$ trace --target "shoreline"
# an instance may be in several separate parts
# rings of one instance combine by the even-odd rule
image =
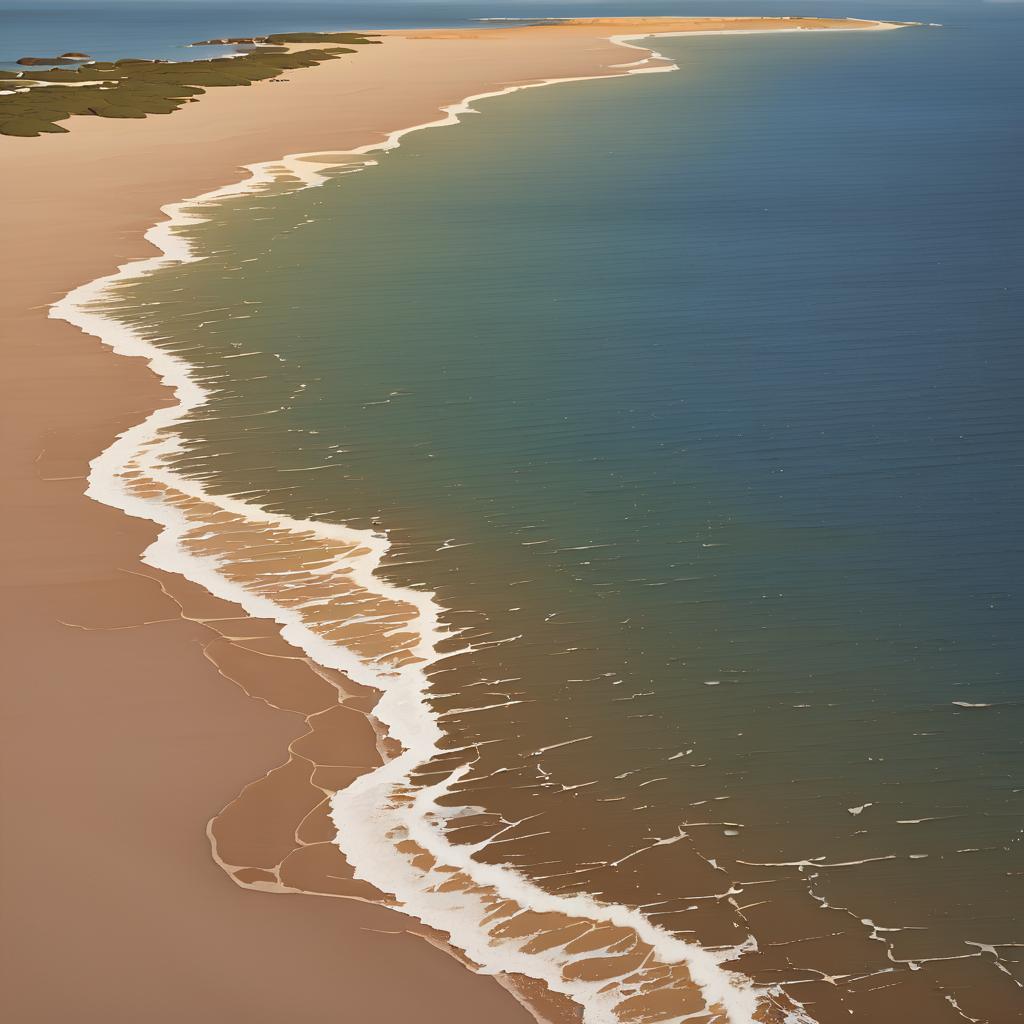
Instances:
[[[522,82],[490,92],[478,93],[442,108],[443,118],[391,131],[384,140],[345,150],[311,150],[292,154],[283,158],[246,166],[251,176],[244,182],[211,190],[194,199],[169,204],[162,209],[172,218],[151,228],[145,235],[145,240],[163,250],[164,256],[148,257],[121,266],[116,274],[94,279],[70,292],[53,306],[50,315],[68,320],[87,330],[86,324],[97,325],[94,313],[72,312],[72,308],[97,296],[113,281],[143,273],[165,263],[195,258],[173,234],[174,226],[189,223],[188,208],[252,191],[273,180],[276,173],[286,175],[294,172],[301,179],[307,164],[313,164],[298,188],[321,184],[326,179],[317,176],[331,163],[310,159],[329,151],[334,157],[367,157],[375,151],[387,152],[399,145],[402,137],[410,132],[426,128],[458,123],[460,113],[470,112],[473,102],[545,85],[673,70],[676,66],[668,62],[656,67],[643,66],[664,58],[645,47],[632,45],[632,41],[658,35],[717,34],[780,31],[848,31],[844,28],[780,28],[741,30],[732,29],[689,32],[653,32],[607,37],[612,44],[649,53],[647,57],[629,64],[607,64],[602,73]],[[136,441],[172,422],[183,412],[205,400],[203,390],[188,377],[188,365],[138,338],[136,346],[127,339],[131,329],[121,327],[120,340],[95,332],[119,354],[147,355],[150,366],[160,377],[164,387],[173,386],[178,405],[163,404],[144,420],[123,433],[94,460],[87,493],[98,500],[121,507],[131,515],[141,515],[148,520],[158,521],[151,513],[154,506],[143,493],[134,505],[130,500],[127,506],[106,500],[115,496],[109,489],[125,464],[120,460],[122,449],[129,450],[133,445],[146,446],[146,442]],[[363,675],[363,662],[340,657],[337,644],[311,643],[309,630],[300,635],[294,621],[289,624],[278,606],[226,581],[219,568],[214,570],[213,563],[196,558],[183,565],[180,551],[176,552],[174,539],[170,532],[176,517],[180,533],[186,517],[165,505],[159,506],[172,513],[157,539],[146,550],[148,564],[168,572],[178,572],[192,580],[200,578],[205,588],[217,598],[240,604],[255,618],[273,619],[285,626],[284,635],[290,641],[306,641],[295,645],[321,665],[353,677],[358,688],[373,685],[374,680]],[[359,558],[359,573],[368,589],[387,590],[373,575],[376,564],[386,549],[386,537],[358,536],[342,527],[329,528],[317,523],[317,531],[330,536],[331,540],[355,550],[354,558]],[[423,645],[410,651],[416,659],[429,657],[429,648],[438,634],[436,629],[437,615],[429,608],[429,595],[419,595],[424,598],[417,610],[425,625],[420,632]],[[733,1003],[728,1012],[728,1020],[752,1020],[755,1004],[748,999]],[[713,998],[723,1001],[734,998],[736,994],[720,987],[721,979],[706,976],[704,981],[714,988]],[[253,519],[254,508],[248,505],[242,510],[231,506],[221,498],[215,501],[224,510]],[[273,887],[269,879],[253,877],[248,881],[239,877],[236,870],[234,880],[249,887]],[[186,496],[192,501],[202,502],[210,498],[190,481]],[[396,732],[393,737],[406,740],[407,748],[418,739],[414,727],[404,736]],[[691,965],[699,968],[700,950],[685,950]],[[417,33],[393,33],[397,37],[422,38],[428,34],[421,30]],[[399,676],[399,689],[390,692],[407,693],[408,678]],[[261,514],[273,525],[283,525],[282,517]],[[386,595],[396,599],[415,602],[407,593]],[[383,714],[380,718],[394,727],[398,719]],[[160,481],[168,487],[181,485],[181,479]],[[310,531],[310,524],[293,522],[295,529]],[[107,473],[106,487],[97,480],[97,473]],[[524,988],[516,996],[525,1003],[529,1002]],[[547,1006],[548,1011],[560,1012],[565,1006]],[[557,979],[553,975],[546,980],[557,989]],[[211,831],[224,811],[209,822]],[[716,969],[709,961],[703,966],[713,974]],[[620,914],[616,911],[609,919],[619,923]],[[335,680],[331,683],[344,692],[344,685]],[[378,734],[376,746],[380,749],[385,745]],[[244,796],[244,792],[226,807],[228,809]],[[212,831],[210,835],[217,855],[217,844]],[[356,693],[355,698],[366,698],[366,693]],[[899,27],[877,24],[872,28]],[[360,774],[353,783],[360,778],[367,779],[370,775]],[[357,900],[365,897],[346,892]],[[594,907],[587,907],[585,912],[594,913]],[[192,568],[192,573],[183,572],[183,568]],[[364,161],[362,166],[368,166],[374,161]],[[695,982],[699,980],[695,969],[693,975]],[[317,168],[315,163],[323,163],[325,167]],[[538,1005],[534,1012],[544,1013]],[[138,351],[138,345],[144,346],[145,351]],[[338,809],[336,804],[334,811],[337,821]],[[350,818],[345,825],[353,824]]]

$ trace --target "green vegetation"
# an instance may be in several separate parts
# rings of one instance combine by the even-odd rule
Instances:
[[[64,67],[29,72],[0,71],[0,134],[30,137],[68,130],[57,123],[74,115],[140,119],[152,114],[170,114],[211,87],[247,86],[256,81],[275,78],[283,72],[316,65],[356,51],[346,46],[329,46],[290,53],[278,48],[256,49],[238,56],[186,62],[172,62],[125,59],[114,62],[92,62],[73,69]],[[268,43],[293,43],[300,42],[366,44],[376,41],[351,33],[297,33],[265,37]]]

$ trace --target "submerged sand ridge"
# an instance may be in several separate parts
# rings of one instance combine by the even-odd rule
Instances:
[[[160,204],[220,183],[236,164],[284,152],[370,145],[390,131],[436,119],[438,107],[515,82],[619,73],[624,51],[604,41],[610,26],[618,36],[652,32],[865,27],[847,22],[778,23],[763,19],[642,19],[501,30],[388,34],[387,44],[341,68],[328,65],[303,71],[266,106],[262,89],[251,96],[210,95],[169,120],[154,118],[128,125],[86,122],[62,138],[3,140],[9,181],[22,197],[59,195],[53,231],[88,230],[91,246],[62,252],[44,274],[38,258],[52,243],[48,225],[34,225],[35,262],[20,253],[22,291],[5,305],[5,314],[18,317],[24,339],[43,338],[52,346],[85,346],[115,392],[138,368],[114,362],[75,333],[32,310],[131,255],[144,255],[138,237]],[[209,824],[216,857],[237,882],[249,888],[307,892],[392,902],[355,873],[333,840],[327,797],[370,777],[384,754],[398,763],[402,755],[373,716],[376,692],[275,637],[274,627],[254,631],[225,605],[222,615],[199,617],[221,635],[203,647],[212,687],[219,672],[273,706],[300,715],[306,729],[292,740],[284,763],[246,790]],[[539,1019],[573,1019],[580,1010],[551,992],[587,997],[592,1019],[647,1021],[735,1019],[718,1000],[706,998],[687,963],[665,961],[634,928],[558,911],[539,911],[524,906],[434,853],[408,830],[409,815],[429,787],[404,766],[404,777],[358,791],[357,800],[376,799],[374,824],[390,820],[395,873],[426,893],[440,920],[474,900],[483,909],[473,941],[526,968],[504,979]],[[149,439],[117,468],[125,491],[136,503],[170,512],[179,528],[175,549],[241,593],[300,619],[306,631],[380,672],[401,679],[424,659],[424,636],[415,623],[423,608],[361,584],[358,566],[376,555],[356,539],[325,542],[323,535],[293,524],[270,524],[179,487],[165,474],[167,431]],[[106,518],[90,522],[129,565],[146,537]],[[80,648],[81,629],[47,624],[56,650]],[[78,516],[79,483],[52,499],[61,516]],[[92,408],[93,434],[102,439],[131,422],[129,413],[113,424]],[[750,1019],[781,1020],[787,1001],[765,998]],[[448,1014],[476,1016],[484,1009],[478,986]],[[69,470],[40,483],[81,477],[87,450],[69,458]],[[48,365],[29,349],[26,370],[49,382]],[[40,444],[26,416],[23,449],[35,459]],[[170,663],[178,656],[179,639],[152,640]],[[357,97],[345,123],[337,124],[338,99]],[[185,988],[183,1007],[195,1021],[206,1019]],[[160,615],[173,617],[185,611],[160,598]],[[161,743],[160,722],[146,721],[153,742]],[[164,158],[170,148],[183,157],[172,169]],[[518,1020],[522,1012],[513,1004],[497,1012]],[[169,876],[164,895],[176,900],[175,880]],[[224,117],[239,131],[224,139]],[[466,760],[457,756],[448,771],[458,770]]]

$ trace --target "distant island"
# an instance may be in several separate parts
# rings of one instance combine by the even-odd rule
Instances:
[[[90,55],[84,53],[68,52],[56,57],[42,57],[26,56],[19,59],[16,63],[20,65],[32,66],[41,65],[62,65],[75,64],[91,60]]]

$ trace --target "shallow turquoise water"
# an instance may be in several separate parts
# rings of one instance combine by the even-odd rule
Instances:
[[[442,662],[435,675],[436,704],[454,747],[483,740],[476,778],[450,799],[517,818],[532,814],[528,838],[489,849],[556,892],[584,891],[645,908],[660,923],[712,945],[759,939],[741,965],[761,981],[799,981],[821,1020],[958,1020],[947,995],[979,1020],[1020,1020],[1022,761],[1021,618],[1024,313],[1019,54],[1024,11],[997,6],[972,11],[941,31],[660,41],[682,73],[544,89],[486,103],[459,128],[412,135],[376,168],[294,196],[241,203],[198,233],[211,258],[136,284],[134,319],[199,366],[216,397],[185,433],[190,449],[179,468],[288,514],[387,527],[394,543],[390,577],[430,588],[480,650]],[[646,848],[682,827],[688,842]],[[819,974],[853,976],[840,986],[816,984]]]

